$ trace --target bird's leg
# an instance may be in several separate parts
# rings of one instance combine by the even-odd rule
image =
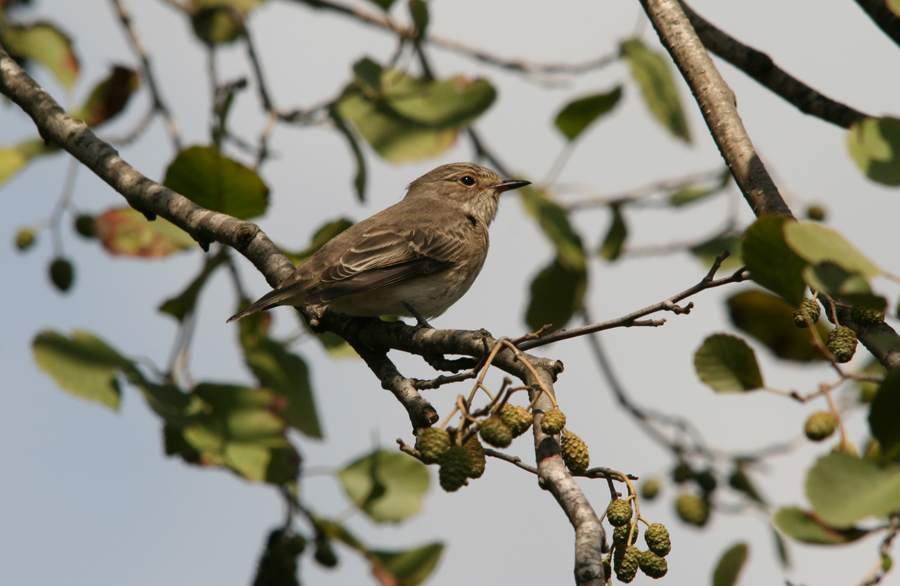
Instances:
[[[406,302],[402,302],[402,305],[408,309],[412,316],[417,320],[416,330],[423,328],[432,329],[434,328],[428,323],[426,319],[421,316],[410,304]]]

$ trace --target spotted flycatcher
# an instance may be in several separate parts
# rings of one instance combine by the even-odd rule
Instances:
[[[501,193],[531,184],[523,180],[503,180],[493,171],[471,163],[455,163],[438,167],[411,183],[403,200],[346,230],[328,242],[273,290],[227,321],[235,321],[253,313],[281,305],[309,306],[320,312],[327,308],[346,315],[375,317],[381,315],[412,316],[423,326],[426,320],[441,315],[467,292],[484,265],[489,245],[488,227],[496,215]]]

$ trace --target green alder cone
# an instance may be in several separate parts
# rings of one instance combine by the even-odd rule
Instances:
[[[805,425],[804,432],[807,438],[813,441],[822,441],[832,435],[836,428],[836,417],[830,412],[821,411],[812,414],[807,420]]]
[[[659,523],[654,523],[649,526],[645,532],[644,537],[646,543],[650,551],[661,557],[665,557],[671,550],[671,544],[669,534],[665,526]]]
[[[879,325],[884,322],[884,312],[875,309],[862,307],[855,304],[851,309],[851,319],[858,325],[866,327],[870,327]]]
[[[635,546],[630,545],[626,548],[617,548],[614,555],[614,567],[618,580],[625,583],[630,583],[634,578],[639,568],[641,553]]]
[[[582,474],[588,469],[590,462],[589,451],[584,441],[575,434],[565,429],[560,441],[561,453],[565,464],[573,474]]]
[[[556,435],[564,428],[566,421],[565,415],[560,411],[558,407],[555,407],[546,413],[545,413],[541,421],[541,427],[543,432],[548,435]]]
[[[609,504],[607,511],[607,518],[612,526],[617,527],[623,526],[630,521],[632,514],[632,508],[630,502],[626,500],[618,499]]]
[[[617,548],[625,543],[629,532],[631,528],[631,524],[627,523],[626,524],[615,528],[613,535],[613,542]],[[630,545],[634,545],[638,539],[639,530],[637,526],[635,526],[631,536]]]
[[[665,576],[667,572],[667,561],[652,551],[649,550],[642,553],[639,559],[639,566],[642,572],[643,572],[648,576],[655,579]]]
[[[649,501],[655,499],[658,495],[661,489],[660,481],[655,478],[650,478],[642,483],[641,488],[641,497]]]
[[[513,433],[509,426],[504,423],[500,417],[496,416],[492,416],[480,424],[480,430],[481,438],[488,444],[495,447],[502,448],[508,447],[511,443],[513,438]]]
[[[33,230],[25,228],[18,231],[15,240],[15,245],[18,251],[24,251],[32,247],[36,241],[36,235]]]
[[[443,457],[450,445],[450,438],[449,434],[446,430],[430,427],[419,430],[415,446],[415,449],[420,453],[422,461],[428,464],[439,463]]]
[[[521,406],[514,406],[507,403],[500,410],[500,417],[505,424],[511,429],[514,437],[518,437],[527,431],[531,426],[533,422],[533,415]]]
[[[456,445],[452,445],[448,450],[442,459],[439,471],[439,482],[442,488],[448,492],[454,492],[466,484],[468,476],[472,468],[472,457],[468,451],[461,446]]]
[[[838,363],[845,363],[851,360],[855,352],[857,344],[857,340],[856,333],[848,327],[843,326],[839,326],[830,332],[827,341],[827,346],[830,352],[834,355],[835,359]]]
[[[471,468],[467,477],[474,479],[480,478],[483,474],[486,466],[486,457],[484,448],[476,436],[473,435],[470,439],[466,441],[463,447],[469,452],[472,462]]]
[[[793,320],[795,325],[800,328],[807,328],[808,326],[807,322],[804,316],[808,317],[811,323],[816,324],[820,316],[820,307],[817,301],[813,299],[804,299],[798,308],[793,314]]]
[[[707,523],[709,516],[709,502],[695,495],[688,493],[684,493],[677,498],[675,505],[678,516],[686,523],[701,527]]]

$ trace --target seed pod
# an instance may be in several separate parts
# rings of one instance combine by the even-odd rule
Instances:
[[[562,430],[566,422],[566,416],[560,411],[558,407],[554,407],[554,408],[545,413],[541,421],[541,427],[543,432],[548,435],[556,435]]]
[[[857,345],[857,337],[855,332],[849,328],[844,326],[839,326],[830,332],[827,341],[827,346],[829,350],[835,357],[836,362],[841,363],[845,363],[852,359]]]
[[[675,505],[678,516],[686,523],[701,527],[705,525],[709,517],[709,502],[691,493],[683,493],[677,499]]]
[[[634,546],[631,545],[626,548],[617,548],[614,555],[614,567],[618,580],[625,583],[630,583],[634,578],[637,572],[640,562],[641,552]]]
[[[836,417],[830,412],[820,411],[813,414],[807,419],[804,430],[806,437],[813,441],[822,441],[832,435],[836,428]]]
[[[671,546],[669,534],[665,526],[659,523],[654,523],[649,526],[645,532],[644,537],[646,543],[650,551],[661,557],[665,557],[671,550]]]
[[[486,460],[485,451],[482,445],[479,441],[477,437],[473,435],[470,439],[466,441],[463,447],[468,451],[472,459],[472,465],[467,477],[474,479],[480,478],[483,474],[486,466]]]
[[[588,469],[590,461],[589,452],[587,447],[583,440],[573,433],[564,429],[560,442],[561,454],[566,465],[573,474],[582,474]]]
[[[494,447],[503,448],[507,447],[511,444],[513,437],[513,433],[509,426],[504,423],[500,417],[496,416],[492,416],[481,423],[480,430],[481,437],[485,442]]]
[[[448,492],[454,492],[467,483],[467,479],[472,467],[472,458],[469,452],[463,447],[456,445],[452,445],[444,455],[439,468],[439,481],[442,488]]]
[[[439,463],[451,444],[449,434],[446,430],[432,427],[419,429],[415,446],[416,450],[420,452],[422,461],[428,464]]]
[[[33,246],[36,241],[36,235],[34,231],[25,227],[17,232],[15,240],[15,246],[20,251],[24,251]]]
[[[652,551],[648,551],[642,552],[639,559],[639,568],[648,576],[655,579],[661,578],[667,574],[667,561]]]
[[[617,527],[623,526],[630,521],[632,514],[632,508],[629,501],[620,499],[616,499],[609,504],[607,511],[607,518],[612,526]]]
[[[851,319],[858,325],[866,327],[870,327],[878,325],[884,322],[884,312],[876,309],[863,307],[855,304],[851,309]]]
[[[613,542],[617,548],[618,547],[624,544],[631,529],[631,523],[626,523],[626,524],[615,528],[613,534]],[[634,545],[638,539],[639,530],[637,526],[635,526],[631,534],[631,539],[629,545]]]
[[[820,307],[817,301],[813,299],[804,299],[798,308],[793,314],[793,321],[796,326],[802,328],[807,328],[808,326],[804,316],[808,317],[811,323],[815,324],[818,320],[820,315]]]
[[[521,406],[514,406],[506,403],[500,411],[500,416],[503,421],[512,431],[514,437],[518,437],[524,433],[531,427],[533,420],[533,415]]]

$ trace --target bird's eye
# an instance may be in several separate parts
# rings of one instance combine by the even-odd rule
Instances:
[[[474,178],[472,176],[466,175],[461,178],[460,181],[463,185],[469,186],[473,186],[476,182]]]

